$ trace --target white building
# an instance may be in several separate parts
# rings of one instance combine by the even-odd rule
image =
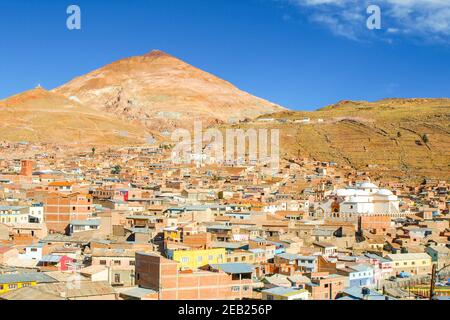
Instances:
[[[22,206],[0,206],[0,223],[27,223],[28,221],[28,216],[29,212],[28,207]]]
[[[332,196],[338,200],[331,204],[331,211],[335,214],[339,213],[340,217],[349,217],[365,215],[390,215],[394,217],[400,216],[399,201],[398,197],[389,190],[385,189],[380,189],[372,183],[369,182],[359,183],[354,186],[344,189],[339,189],[332,193]]]
[[[38,204],[33,204],[33,205],[29,207],[29,221],[35,223],[43,223],[44,221],[44,207],[42,203],[36,203]]]
[[[43,243],[40,243],[36,244],[25,247],[23,252],[19,253],[18,258],[21,260],[32,260],[39,261],[42,259],[43,253],[43,249],[44,245]]]

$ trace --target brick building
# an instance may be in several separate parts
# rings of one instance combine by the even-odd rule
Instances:
[[[200,270],[194,271],[180,271],[176,262],[154,254],[136,253],[136,282],[139,287],[158,291],[158,300],[234,300],[252,297],[252,287],[251,272],[249,275],[247,270],[241,270],[237,267],[235,272],[230,270],[225,271],[220,268],[216,268],[215,271]]]
[[[32,176],[33,171],[33,167],[34,163],[32,160],[22,160],[21,163],[21,168],[20,175],[23,176],[28,176],[28,177]]]
[[[49,232],[66,233],[70,221],[75,220],[87,220],[92,216],[93,210],[93,203],[92,196],[90,195],[78,193],[67,194],[53,193],[55,194],[50,194],[45,198],[44,207],[45,221]]]
[[[335,300],[338,296],[347,286],[348,282],[348,278],[344,276],[336,274],[330,274],[326,272],[322,272],[318,273],[311,273],[311,282],[306,284],[305,287],[311,294],[311,300]]]

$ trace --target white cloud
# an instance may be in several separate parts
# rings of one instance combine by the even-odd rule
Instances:
[[[284,0],[290,3],[297,6],[306,12],[312,22],[318,23],[327,27],[335,34],[352,39],[360,39],[372,36],[390,37],[401,35],[429,41],[437,41],[450,43],[450,0]],[[382,20],[382,30],[375,33],[366,28],[366,20],[368,16],[366,12],[367,7],[373,4],[381,6]]]

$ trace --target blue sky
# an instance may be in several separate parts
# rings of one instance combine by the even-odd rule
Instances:
[[[369,1],[379,5],[382,11],[382,30],[370,30],[366,29],[366,0],[120,0],[70,0],[0,0],[0,99],[34,87],[39,84],[48,89],[52,89],[78,76],[121,58],[143,54],[154,49],[160,49],[231,82],[245,91],[295,110],[312,110],[344,99],[369,101],[390,97],[450,97],[450,0],[391,0]],[[69,31],[66,27],[66,8],[72,4],[79,5],[82,12],[82,30]]]

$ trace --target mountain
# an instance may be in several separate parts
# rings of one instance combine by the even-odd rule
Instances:
[[[145,55],[128,58],[110,64],[83,76],[77,78],[53,91],[75,100],[96,109],[115,114],[127,120],[137,120],[151,128],[161,130],[191,125],[194,119],[199,119],[211,124],[256,117],[260,115],[284,110],[284,108],[240,90],[230,83],[190,65],[164,52],[156,50]]]
[[[48,91],[42,88],[37,88],[0,101],[0,135],[2,140],[17,142],[22,141],[61,144],[96,144],[130,145],[145,142],[147,130],[139,124],[125,122],[113,116],[83,105],[73,99],[68,99],[62,95]]]
[[[450,179],[450,99],[386,99],[374,102],[356,101],[345,101],[311,112],[298,112],[290,111],[273,114],[269,116],[281,120],[278,124],[270,122],[270,128],[280,128],[281,149],[285,157],[306,157],[320,161],[333,161],[363,171],[370,171],[381,176],[392,178],[412,179],[431,178]],[[294,123],[304,118],[310,118],[310,124]],[[268,125],[257,121],[246,126],[266,126]]]

